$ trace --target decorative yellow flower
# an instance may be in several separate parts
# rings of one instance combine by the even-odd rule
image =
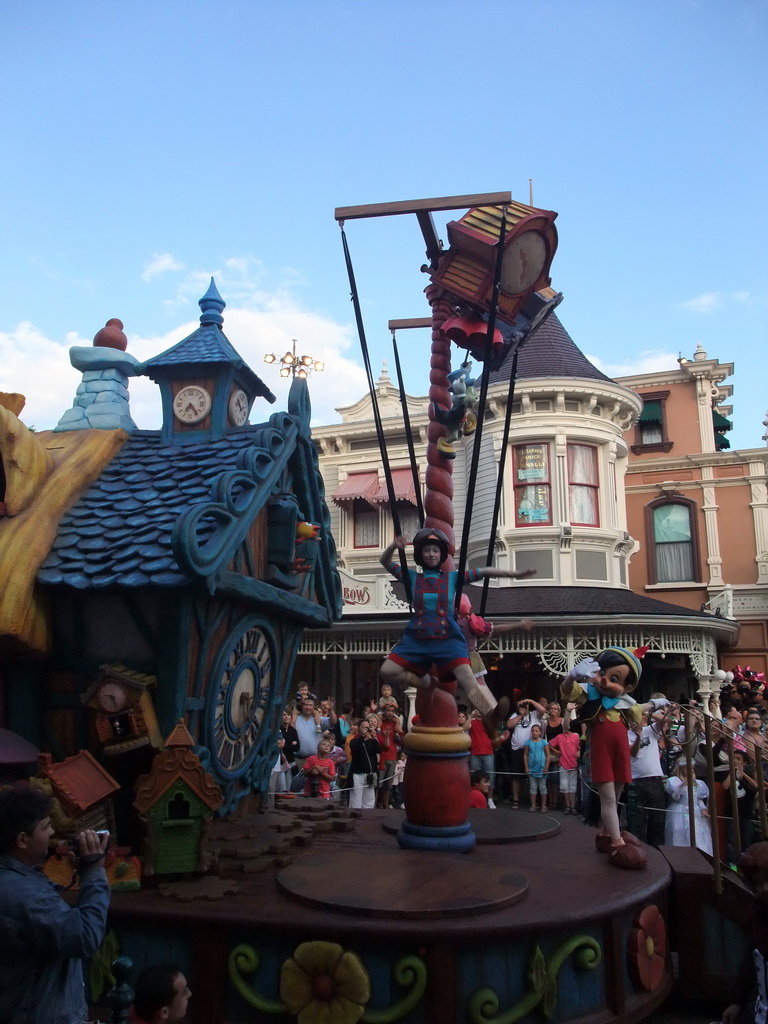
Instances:
[[[321,941],[302,943],[294,952],[294,956],[283,963],[280,976],[280,996],[289,1011],[297,1016],[298,1024],[355,1024],[363,1014],[370,995],[369,977],[359,958],[352,952],[343,950],[338,944]]]

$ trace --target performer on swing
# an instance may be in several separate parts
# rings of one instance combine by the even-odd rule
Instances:
[[[484,680],[476,678],[470,663],[467,642],[458,624],[455,613],[455,599],[458,571],[442,571],[441,566],[449,554],[449,540],[440,529],[426,528],[417,532],[413,539],[413,561],[423,569],[421,573],[409,568],[412,598],[412,613],[401,640],[382,665],[380,673],[383,683],[428,688],[438,681],[455,678],[471,704],[480,711],[487,729],[493,736],[498,731],[498,722],[506,717],[508,706],[506,698],[499,705]],[[518,572],[489,567],[465,571],[464,583],[476,582],[486,577],[521,579],[534,575],[536,570],[531,569]],[[404,550],[406,539],[399,536],[382,552],[380,563],[399,580],[402,576],[401,566],[392,560],[395,549]],[[436,668],[438,680],[430,674],[433,664]]]
[[[574,666],[561,684],[561,696],[579,706],[578,722],[587,725],[587,758],[585,768],[587,782],[594,787],[600,797],[602,826],[596,838],[596,849],[601,853],[610,853],[609,864],[620,868],[635,869],[645,867],[647,860],[640,841],[630,833],[620,829],[618,804],[624,785],[632,782],[628,735],[629,727],[638,728],[644,711],[654,711],[669,704],[667,698],[654,698],[646,704],[638,704],[629,694],[638,685],[642,672],[641,660],[648,648],[629,649],[617,646],[608,648],[599,654],[596,660],[588,659]]]

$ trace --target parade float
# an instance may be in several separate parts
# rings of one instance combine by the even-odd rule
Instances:
[[[302,629],[329,627],[342,611],[334,548],[310,427],[306,381],[294,379],[287,411],[250,425],[255,402],[274,398],[223,334],[223,302],[213,283],[201,302],[200,328],[167,351],[141,364],[128,354],[120,321],[109,321],[91,348],[73,348],[70,360],[84,375],[73,406],[53,431],[34,433],[21,423],[22,397],[0,396],[0,452],[3,466],[0,559],[7,585],[0,595],[0,647],[8,726],[57,762],[89,749],[116,786],[114,814],[119,841],[146,857],[141,891],[112,893],[110,944],[137,967],[170,959],[180,963],[194,990],[193,1019],[218,1022],[299,1020],[300,1024],[510,1024],[514,1021],[628,1022],[645,1019],[665,1000],[672,986],[671,927],[675,902],[669,857],[650,849],[643,871],[610,871],[588,828],[566,827],[555,817],[468,812],[467,743],[459,728],[449,680],[419,694],[416,725],[408,734],[405,812],[353,812],[319,800],[284,800],[274,809],[259,805],[275,758],[278,726]],[[415,214],[425,236],[431,317],[401,325],[431,327],[429,447],[422,522],[445,533],[460,573],[466,565],[467,540],[454,537],[452,457],[467,437],[474,446],[467,499],[471,507],[489,373],[526,345],[562,297],[550,288],[549,268],[556,250],[555,214],[513,202],[509,193],[337,210],[337,220]],[[139,430],[129,414],[128,383],[138,373],[156,380],[163,397],[163,425],[159,431]],[[738,950],[741,932],[722,925],[707,964],[712,978],[728,975],[721,949]],[[369,383],[374,387],[349,248],[342,236]],[[431,213],[470,208],[449,226],[449,248],[438,241]],[[700,854],[678,850],[677,877],[702,874]],[[382,444],[385,479],[392,476]],[[404,833],[425,841],[404,844]]]

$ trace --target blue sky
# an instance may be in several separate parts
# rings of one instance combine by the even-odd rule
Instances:
[[[766,102],[768,4],[763,0],[445,0],[253,0],[116,2],[32,0],[7,7],[0,44],[0,94],[5,147],[0,169],[0,389],[26,393],[25,421],[50,428],[70,404],[79,378],[67,360],[68,345],[87,342],[112,315],[123,319],[133,355],[146,359],[192,330],[210,273],[227,301],[224,332],[284,402],[285,389],[262,355],[289,347],[291,337],[329,368],[311,384],[316,420],[330,423],[334,407],[357,400],[365,387],[334,210],[338,206],[508,189],[525,202],[532,177],[535,204],[559,212],[560,247],[552,268],[553,284],[566,295],[558,313],[581,350],[612,375],[670,366],[701,344],[711,357],[735,364],[732,445],[759,448],[766,409]],[[426,315],[423,243],[414,218],[388,218],[347,224],[375,367],[392,358],[387,319]],[[426,394],[429,340],[425,332],[413,333],[399,342],[409,392]],[[134,417],[142,427],[159,425],[154,384],[131,384]]]

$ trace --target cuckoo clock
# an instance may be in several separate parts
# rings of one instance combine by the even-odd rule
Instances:
[[[499,316],[510,323],[529,294],[550,285],[549,269],[557,248],[557,234],[554,224],[557,213],[510,202],[506,212],[506,230],[500,282]],[[441,258],[432,279],[458,299],[486,311],[490,310],[497,250],[501,226],[502,206],[472,208],[460,220],[450,222],[447,227],[450,248]]]
[[[162,741],[151,696],[149,690],[157,683],[154,676],[136,672],[123,665],[102,665],[97,678],[82,696],[82,701],[95,715],[95,728],[104,753],[112,755],[129,751],[149,744],[157,750],[162,749]]]

